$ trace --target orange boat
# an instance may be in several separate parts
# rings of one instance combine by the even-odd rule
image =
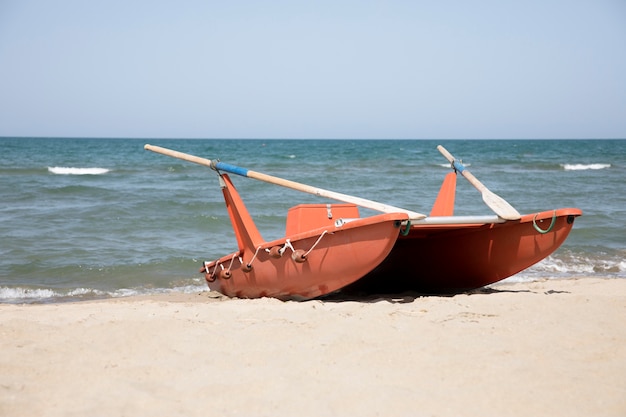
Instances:
[[[455,170],[445,177],[430,216],[372,201],[309,186],[252,171],[218,161],[214,161],[146,144],[145,149],[211,167],[218,173],[225,202],[238,244],[237,252],[203,264],[200,272],[204,274],[209,288],[229,296],[245,298],[270,297],[302,300],[323,296],[340,290],[374,293],[395,293],[409,291],[424,293],[455,293],[483,287],[511,276],[546,258],[564,242],[581,210],[572,207],[525,215],[521,215],[503,199],[491,192],[443,148],[439,148]],[[344,202],[340,204],[303,204],[288,210],[285,237],[274,241],[264,241],[228,173],[260,180]],[[467,178],[481,193],[485,202],[496,214],[491,216],[454,216],[457,173]],[[359,217],[358,206],[374,209],[385,213],[363,218]]]

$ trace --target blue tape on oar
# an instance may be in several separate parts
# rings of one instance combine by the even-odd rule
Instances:
[[[248,169],[242,168],[237,166],[222,162],[217,162],[215,165],[215,169],[222,171],[246,177],[248,176]]]
[[[456,160],[453,161],[453,166],[455,170],[461,173],[465,170],[465,168],[463,164]]]

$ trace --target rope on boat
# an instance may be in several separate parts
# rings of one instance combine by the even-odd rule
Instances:
[[[290,239],[286,239],[285,243],[281,248],[275,247],[270,249],[266,248],[265,251],[271,254],[275,251],[279,256],[277,257],[282,257],[287,248],[291,249],[292,253],[292,259],[297,263],[305,262],[307,257],[321,241],[324,236],[328,231],[324,230],[308,251],[296,250],[291,243]],[[205,278],[210,282],[215,282],[218,266],[220,267],[219,274],[219,278],[228,279],[231,277],[231,270],[237,254],[235,253],[231,258],[228,269],[225,269],[224,265],[218,261],[215,261],[214,267],[212,272],[210,272],[210,266],[211,262],[205,262],[204,264],[205,272],[209,275]],[[238,258],[244,272],[250,272],[252,269],[252,264],[255,260],[262,246],[260,244],[256,249],[254,255],[248,263],[245,263],[240,255]]]
[[[286,239],[286,241],[284,245],[279,251],[281,256],[283,255],[286,250],[287,246],[288,247],[293,251],[291,252],[295,252],[295,250],[292,245],[290,241],[290,239]]]
[[[549,226],[546,230],[542,230],[536,223],[536,219],[539,213],[535,214],[533,218],[533,226],[538,233],[542,234],[546,234],[550,232],[553,228],[554,227],[557,216],[556,215],[556,210],[554,210],[551,222]]]
[[[210,282],[214,282],[216,278],[215,276],[218,269],[218,264],[220,268],[221,268],[219,272],[218,277],[222,279],[231,279],[231,269],[235,258],[237,255],[235,252],[231,258],[230,263],[228,269],[225,269],[223,264],[218,261],[215,262],[215,266],[213,271],[207,279]],[[206,270],[206,265],[205,268]]]
[[[223,264],[220,264],[221,269],[219,273],[218,277],[222,279],[228,279],[231,277],[230,270],[224,270],[224,268]],[[231,263],[232,265],[232,260]]]
[[[241,262],[242,263],[244,272],[248,272],[251,271],[252,267],[252,264],[256,258],[260,249],[261,249],[261,245],[259,245],[256,250],[253,256],[249,262],[245,264],[244,264],[242,259]]]
[[[327,230],[324,230],[312,247],[301,256],[304,258],[306,258],[314,248],[318,245],[322,238],[327,232]]]
[[[226,272],[230,274],[231,269],[233,264],[233,262],[236,256],[236,254],[233,254],[233,255],[230,262],[228,270]]]
[[[292,253],[292,259],[296,262],[301,263],[306,261],[307,257],[315,248],[320,242],[323,237],[329,231],[324,230],[320,235],[316,241],[308,251],[305,251],[301,249],[295,249],[291,243],[290,239],[287,239],[282,247],[275,246],[271,248],[266,248],[265,251],[268,252],[271,257],[278,258],[282,257],[287,249],[287,248],[291,249]],[[243,272],[249,272],[251,269],[251,262],[255,259],[260,247],[258,247],[252,260],[245,267],[249,270]]]
[[[286,240],[285,244],[281,247],[277,246],[274,246],[270,248],[266,248],[265,251],[272,257],[277,259],[282,257],[288,246],[292,251],[293,252],[295,252],[295,250],[291,244],[290,239],[286,239]]]
[[[205,262],[205,270],[208,275],[207,277],[206,275],[206,280],[209,282],[214,282],[216,279],[215,274],[217,270],[218,263],[216,260],[215,263],[214,268],[212,272],[209,271],[210,267],[208,265],[212,262]]]

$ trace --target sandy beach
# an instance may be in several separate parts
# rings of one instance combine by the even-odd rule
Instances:
[[[586,278],[496,285],[474,293],[449,297],[400,295],[392,297],[296,302],[283,302],[272,299],[245,300],[229,299],[214,293],[176,294],[60,304],[0,305],[0,416],[13,416],[354,416],[626,416],[626,280]]]

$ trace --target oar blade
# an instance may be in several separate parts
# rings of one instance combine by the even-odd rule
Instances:
[[[499,196],[487,189],[482,190],[482,196],[483,200],[488,207],[492,209],[497,215],[503,219],[508,220],[518,220],[521,218],[521,214],[505,200]]]

